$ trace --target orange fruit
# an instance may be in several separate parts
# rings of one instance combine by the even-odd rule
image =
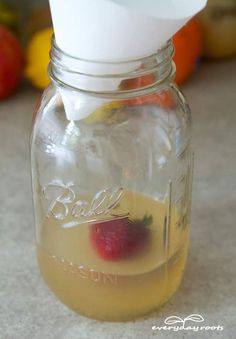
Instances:
[[[187,23],[180,31],[175,34],[173,41],[175,48],[174,62],[175,62],[177,70],[175,81],[179,84],[183,83],[193,72],[195,70],[196,66],[199,61],[202,54],[203,46],[203,39],[201,27],[195,18]]]
[[[163,90],[164,91],[153,93],[154,94],[145,95],[130,99],[125,100],[125,104],[129,106],[133,106],[145,104],[155,104],[165,109],[171,108],[174,106],[174,102],[171,93],[167,91]],[[151,73],[150,75],[146,75],[138,77],[138,78],[126,80],[122,81],[120,88],[123,90],[133,90],[145,87],[146,86],[150,85],[155,81],[154,77]]]

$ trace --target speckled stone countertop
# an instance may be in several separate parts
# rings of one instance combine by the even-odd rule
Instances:
[[[49,291],[42,281],[37,266],[35,254],[33,218],[31,196],[29,158],[29,138],[32,114],[38,94],[29,89],[24,89],[9,100],[0,104],[0,177],[1,181],[0,192],[0,339],[129,339],[138,338],[142,339],[155,338],[213,338],[236,339],[236,267],[235,262],[236,248],[235,244],[236,234],[236,61],[216,63],[203,64],[188,84],[184,86],[184,91],[192,107],[194,122],[194,140],[196,152],[192,231],[190,253],[185,276],[180,289],[167,305],[158,312],[136,322],[120,323],[102,323],[76,315],[60,303]],[[183,318],[194,313],[200,314],[205,318],[204,326],[224,325],[224,331],[190,332],[153,331],[152,326],[163,326],[166,317],[176,315]]]

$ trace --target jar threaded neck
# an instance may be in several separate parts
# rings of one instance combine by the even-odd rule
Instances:
[[[75,90],[99,93],[122,93],[150,89],[150,87],[157,87],[173,78],[175,73],[175,66],[172,60],[174,52],[172,41],[168,41],[165,45],[154,54],[146,57],[134,60],[118,61],[107,61],[109,62],[85,60],[73,57],[67,54],[58,47],[53,38],[51,52],[50,54],[51,60],[49,68],[49,74],[52,80],[60,85],[69,87]]]

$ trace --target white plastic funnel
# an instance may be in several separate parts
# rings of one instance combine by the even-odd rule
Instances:
[[[181,27],[185,25],[190,18],[203,9],[208,0],[50,0],[51,9],[54,26],[56,41],[59,47],[72,56],[83,59],[101,61],[115,61],[126,60],[144,57],[153,53],[175,34]]]
[[[208,0],[49,0],[50,3],[55,34],[56,42],[60,49],[69,55],[78,58],[93,61],[114,62],[135,60],[153,54],[160,48],[182,27],[196,14],[203,9]],[[80,120],[90,115],[96,108],[93,103],[90,107],[83,104],[83,100],[77,91],[69,92],[65,89],[60,89],[67,116],[71,120]],[[89,85],[83,77],[78,77],[78,88],[82,88],[90,90]],[[117,82],[120,79],[111,81],[111,89],[117,89]],[[124,66],[123,72],[133,71],[130,67],[128,62]],[[106,71],[104,64],[100,64],[100,71],[105,73]],[[70,83],[70,75],[68,75],[68,83]]]

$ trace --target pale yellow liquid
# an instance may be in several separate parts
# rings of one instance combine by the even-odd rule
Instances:
[[[47,218],[42,226],[42,231],[40,235],[40,245],[38,245],[38,259],[41,272],[47,284],[60,300],[69,307],[80,314],[97,319],[115,321],[123,321],[132,319],[145,314],[159,307],[169,299],[179,286],[185,266],[188,246],[188,228],[181,224],[176,210],[172,209],[168,238],[164,231],[165,219],[168,209],[167,205],[144,195],[127,192],[115,212],[117,213],[128,209],[131,219],[142,219],[145,214],[152,215],[153,221],[151,227],[151,238],[150,242],[145,250],[129,258],[117,261],[108,261],[101,259],[91,244],[89,234],[89,224],[83,224],[71,229],[63,229],[59,223],[52,218]]]

